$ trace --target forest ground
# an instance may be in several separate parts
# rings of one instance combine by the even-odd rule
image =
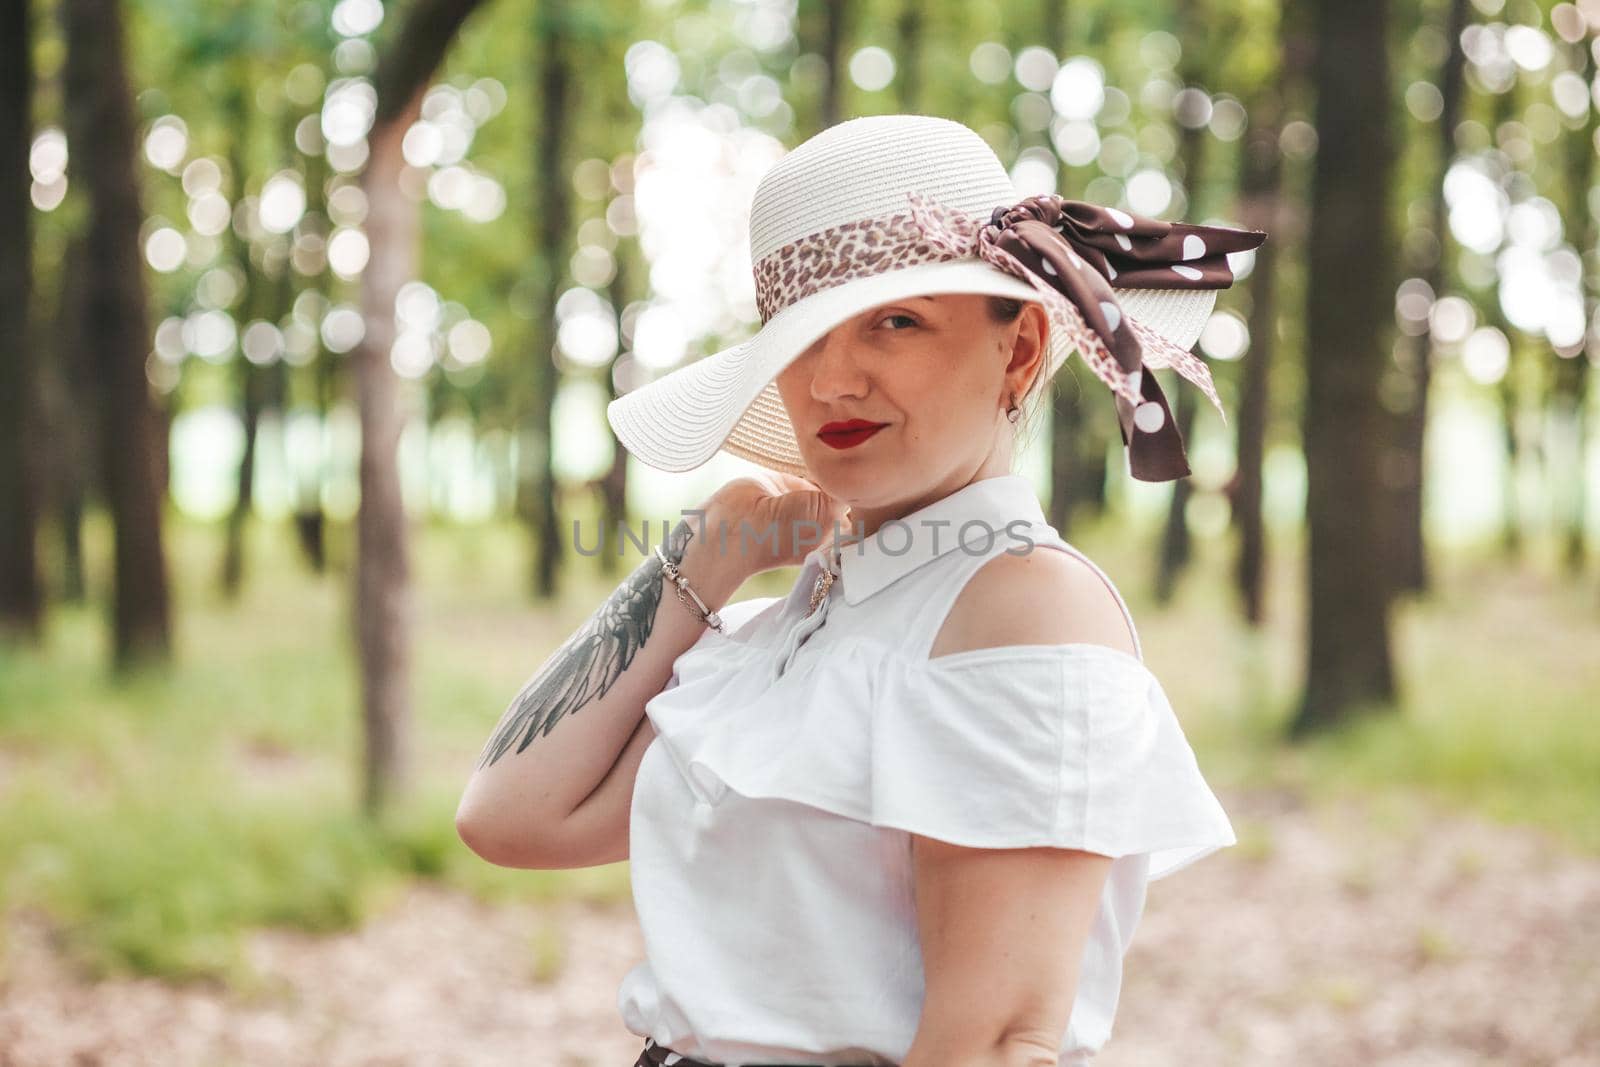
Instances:
[[[1419,802],[1398,822],[1392,809],[1378,820],[1359,803],[1314,808],[1288,792],[1223,792],[1223,801],[1244,833],[1239,844],[1151,885],[1147,910],[1126,961],[1126,980],[1112,1038],[1096,1061],[1110,1067],[1260,1065],[1426,1067],[1578,1067],[1600,1062],[1600,860],[1575,854],[1540,831],[1497,825]],[[252,992],[142,978],[83,981],[53,948],[47,922],[21,911],[10,916],[11,977],[0,989],[0,1067],[284,1067],[513,1067],[631,1067],[641,1042],[622,1027],[615,1005],[617,983],[643,952],[631,907],[577,902],[487,903],[461,891],[418,882],[355,932],[327,935],[269,929],[247,935],[247,954],[263,980]],[[558,967],[528,947],[553,935]]]

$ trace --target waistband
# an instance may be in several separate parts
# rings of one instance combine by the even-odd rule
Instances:
[[[663,1045],[658,1044],[652,1039],[647,1038],[643,1049],[632,1067],[816,1067],[816,1065],[748,1064],[716,1064],[691,1058],[675,1052]]]

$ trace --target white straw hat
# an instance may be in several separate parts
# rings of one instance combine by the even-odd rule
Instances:
[[[763,327],[750,339],[683,366],[610,402],[606,416],[623,447],[647,464],[666,471],[690,471],[723,449],[769,468],[803,476],[807,473],[773,378],[832,328],[872,306],[915,295],[942,293],[986,294],[1044,303],[1052,315],[1046,378],[1076,349],[1116,393],[1126,444],[1131,434],[1163,438],[1142,470],[1138,450],[1130,457],[1136,477],[1162,480],[1190,473],[1154,375],[1141,375],[1142,365],[1171,366],[1203,388],[1221,410],[1203,363],[1188,352],[1208,319],[1219,290],[1233,281],[1224,252],[1258,245],[1264,233],[1165,222],[1054,196],[1020,200],[1006,169],[982,137],[962,123],[928,115],[879,115],[846,120],[813,136],[777,161],[760,180],[750,210],[750,246]],[[1110,286],[1116,277],[1137,284]]]

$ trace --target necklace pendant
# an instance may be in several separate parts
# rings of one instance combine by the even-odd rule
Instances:
[[[809,616],[814,613],[825,597],[830,589],[835,577],[831,570],[825,568],[819,575],[814,585],[810,598],[809,607],[805,615]]]

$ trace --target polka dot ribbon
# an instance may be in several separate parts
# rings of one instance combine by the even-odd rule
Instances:
[[[1092,370],[1112,390],[1133,478],[1146,481],[1166,481],[1190,475],[1184,444],[1156,376],[1143,374],[1143,367],[1170,367],[1200,388],[1227,421],[1208,368],[1198,357],[1122,311],[1110,282],[1124,288],[1181,289],[1224,289],[1235,280],[1226,254],[1256,248],[1266,240],[1265,232],[1160,220],[1050,194],[1029,197],[1010,207],[997,207],[986,225],[925,195],[910,192],[911,220],[930,249],[952,257],[977,256],[1031,284],[1040,294],[1054,330],[1063,332]]]

